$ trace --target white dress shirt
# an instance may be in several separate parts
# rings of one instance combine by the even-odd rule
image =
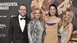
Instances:
[[[24,18],[26,17],[22,17],[20,14],[19,16],[19,21],[20,27],[23,33],[25,27],[25,23],[27,22],[24,21],[27,21],[23,19],[21,20],[20,18]]]

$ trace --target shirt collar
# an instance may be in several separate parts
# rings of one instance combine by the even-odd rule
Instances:
[[[19,14],[19,18],[26,18],[24,17],[23,17],[20,15]]]

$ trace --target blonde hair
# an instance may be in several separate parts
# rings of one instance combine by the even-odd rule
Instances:
[[[66,14],[67,11],[70,12],[69,17],[70,15],[70,20],[69,18],[68,22],[66,26],[64,26],[64,19],[62,17],[61,27],[60,25],[60,30],[58,31],[62,31],[66,30],[67,25],[68,27],[69,22],[73,22],[72,21],[75,16],[73,12],[69,9],[65,11]]]
[[[68,9],[63,13],[70,12],[69,17],[70,15],[70,19],[67,21],[72,22],[74,16],[75,16],[73,12],[69,9]]]
[[[41,9],[38,9],[38,8],[34,10],[33,15],[36,13],[36,10],[38,10],[40,14],[40,16],[39,20],[42,21],[43,21],[43,15]],[[35,18],[37,17],[33,16],[32,19],[37,19]]]

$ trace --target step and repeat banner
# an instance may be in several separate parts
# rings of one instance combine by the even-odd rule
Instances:
[[[15,16],[18,15],[18,5],[25,3],[27,6],[27,11],[28,15],[26,16],[30,17],[31,9],[30,7],[32,0],[0,0],[0,43],[8,43],[8,32],[9,26],[10,18]],[[73,19],[73,23],[74,29],[75,31],[77,28],[77,0],[72,0],[72,3],[71,10],[74,12],[75,16]],[[49,2],[45,2],[49,0],[45,0],[44,3],[45,6],[47,6],[51,4],[52,3],[56,4],[57,6],[61,4],[64,0],[58,0],[52,1],[50,0]]]
[[[9,26],[10,18],[15,16],[18,15],[18,5],[22,4],[23,3],[27,5],[28,9],[27,8],[27,13],[30,14],[31,10],[30,5],[32,0],[0,0],[0,43],[8,43],[8,32]],[[29,16],[29,15],[28,14],[28,16]]]

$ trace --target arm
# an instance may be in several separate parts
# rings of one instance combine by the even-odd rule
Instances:
[[[72,33],[73,29],[73,25],[71,24],[70,23],[67,31],[67,36],[65,42],[66,43],[70,40]]]
[[[58,35],[60,38],[60,29],[62,24],[62,20],[59,18],[58,30]]]
[[[75,34],[77,33],[77,30],[76,30],[72,33]]]
[[[13,20],[11,19],[10,18],[10,23],[8,33],[9,43],[13,42],[13,22],[12,24]]]

